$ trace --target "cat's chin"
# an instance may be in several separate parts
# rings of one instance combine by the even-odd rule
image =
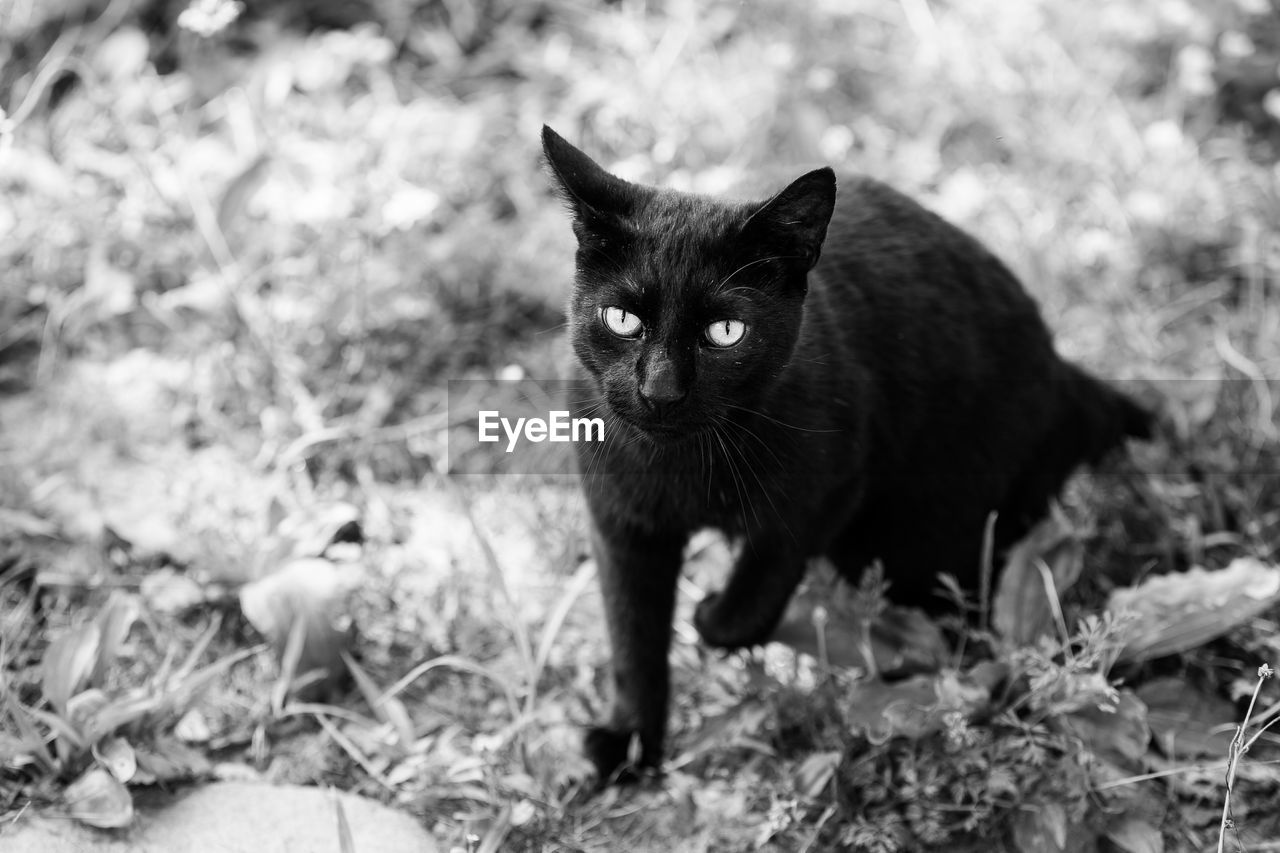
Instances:
[[[669,445],[678,444],[692,439],[698,434],[699,430],[695,425],[674,425],[659,423],[646,423],[627,420],[628,426],[642,439],[657,445]]]

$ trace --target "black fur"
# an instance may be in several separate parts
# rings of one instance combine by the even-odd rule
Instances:
[[[699,603],[694,623],[706,643],[728,649],[758,644],[772,633],[811,556],[825,554],[852,580],[874,559],[882,560],[895,602],[931,605],[936,573],[949,572],[972,588],[978,580],[985,519],[997,510],[996,545],[1011,544],[1037,520],[1074,467],[1096,461],[1130,436],[1149,436],[1149,415],[1129,399],[1059,358],[1036,305],[1005,266],[973,238],[881,183],[859,176],[837,182],[830,168],[807,173],[766,203],[736,203],[634,185],[610,175],[547,127],[543,149],[573,216],[579,244],[570,314],[571,339],[587,389],[574,414],[606,417],[606,442],[579,447],[612,648],[616,697],[609,719],[588,734],[586,747],[604,780],[624,768],[632,736],[639,734],[641,766],[661,761],[669,695],[668,657],[676,584],[685,542],[700,527],[718,527],[746,541],[726,587]],[[703,335],[709,323],[741,319],[748,329],[740,344],[718,350]],[[638,338],[621,337],[604,327],[601,309],[617,305],[644,323]]]

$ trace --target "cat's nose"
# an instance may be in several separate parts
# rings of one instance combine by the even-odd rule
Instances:
[[[687,390],[679,381],[675,373],[674,366],[667,363],[659,363],[652,368],[640,386],[639,395],[649,409],[659,415],[666,414],[687,396]]]

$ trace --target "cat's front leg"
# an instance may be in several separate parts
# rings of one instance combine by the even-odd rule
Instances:
[[[694,624],[704,642],[719,648],[734,649],[763,644],[773,632],[784,614],[791,597],[804,574],[806,558],[793,540],[786,532],[757,533],[748,538],[724,589],[706,596],[695,609]]]
[[[640,767],[657,767],[661,762],[667,722],[670,673],[668,660],[678,577],[686,536],[637,530],[623,525],[595,524],[594,543],[612,653],[613,703],[606,722],[588,729],[584,749],[597,770],[601,783],[622,779],[633,771],[628,765],[628,753],[633,738],[638,735],[640,748],[637,763]]]

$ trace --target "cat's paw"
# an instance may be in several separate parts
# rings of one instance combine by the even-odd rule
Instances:
[[[693,623],[704,643],[714,647],[732,650],[761,644],[765,642],[772,631],[772,624],[763,630],[757,626],[744,623],[740,614],[732,612],[726,607],[722,593],[711,593],[702,599],[696,607]]]
[[[641,776],[639,769],[630,759],[631,745],[637,733],[630,731],[598,726],[593,726],[588,728],[584,736],[584,752],[595,768],[599,785],[622,784],[632,783],[639,780]]]

